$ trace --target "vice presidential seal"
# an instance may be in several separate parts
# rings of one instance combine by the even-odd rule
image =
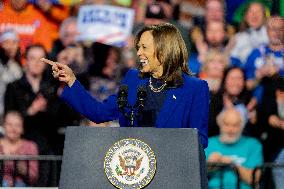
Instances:
[[[118,188],[123,189],[139,189],[144,187],[150,183],[154,176],[156,171],[156,160],[154,152],[151,149],[146,143],[140,140],[136,139],[124,139],[115,143],[107,152],[105,158],[104,165],[105,173],[108,179],[112,184]]]

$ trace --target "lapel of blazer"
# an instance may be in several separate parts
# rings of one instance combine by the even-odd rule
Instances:
[[[173,112],[176,110],[177,106],[183,99],[184,94],[183,87],[183,86],[177,88],[168,90],[166,99],[159,113],[158,117],[156,121],[156,127],[163,127],[171,116],[173,114],[179,112]],[[180,111],[179,113],[181,113]]]

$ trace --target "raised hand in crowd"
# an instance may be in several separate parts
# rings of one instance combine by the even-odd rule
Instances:
[[[30,106],[27,111],[28,115],[30,115],[31,116],[36,114],[40,112],[44,112],[46,110],[47,106],[47,100],[43,95],[39,94],[34,100]]]
[[[278,128],[284,130],[284,120],[279,119],[279,117],[275,115],[271,115],[269,118],[269,120],[268,120],[270,125],[276,128]]]

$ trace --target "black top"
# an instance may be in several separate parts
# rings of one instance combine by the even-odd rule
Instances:
[[[150,88],[148,84],[146,87],[146,91],[147,95],[144,108],[142,112],[142,114],[139,118],[139,122],[138,123],[140,127],[155,127],[155,123],[158,115],[163,104],[166,98],[166,94],[167,90],[166,86],[161,92],[153,92]],[[151,78],[153,87],[158,88],[164,84],[164,81],[159,80],[154,78]]]

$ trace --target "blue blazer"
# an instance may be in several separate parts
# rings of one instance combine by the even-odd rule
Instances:
[[[194,128],[198,129],[201,143],[205,149],[208,143],[208,138],[207,134],[208,128],[209,94],[207,82],[185,74],[183,74],[183,78],[184,82],[183,85],[177,88],[172,88],[168,89],[166,99],[158,115],[155,126],[158,128]],[[129,121],[119,110],[117,103],[117,95],[110,95],[105,101],[101,102],[98,101],[89,94],[77,80],[71,87],[66,86],[61,94],[61,98],[76,110],[89,119],[97,123],[109,121],[118,119],[121,127],[129,126]],[[136,102],[137,90],[139,86],[148,84],[149,78],[141,79],[138,74],[139,74],[138,70],[131,69],[126,75],[122,83],[128,86],[128,103],[133,106]]]

